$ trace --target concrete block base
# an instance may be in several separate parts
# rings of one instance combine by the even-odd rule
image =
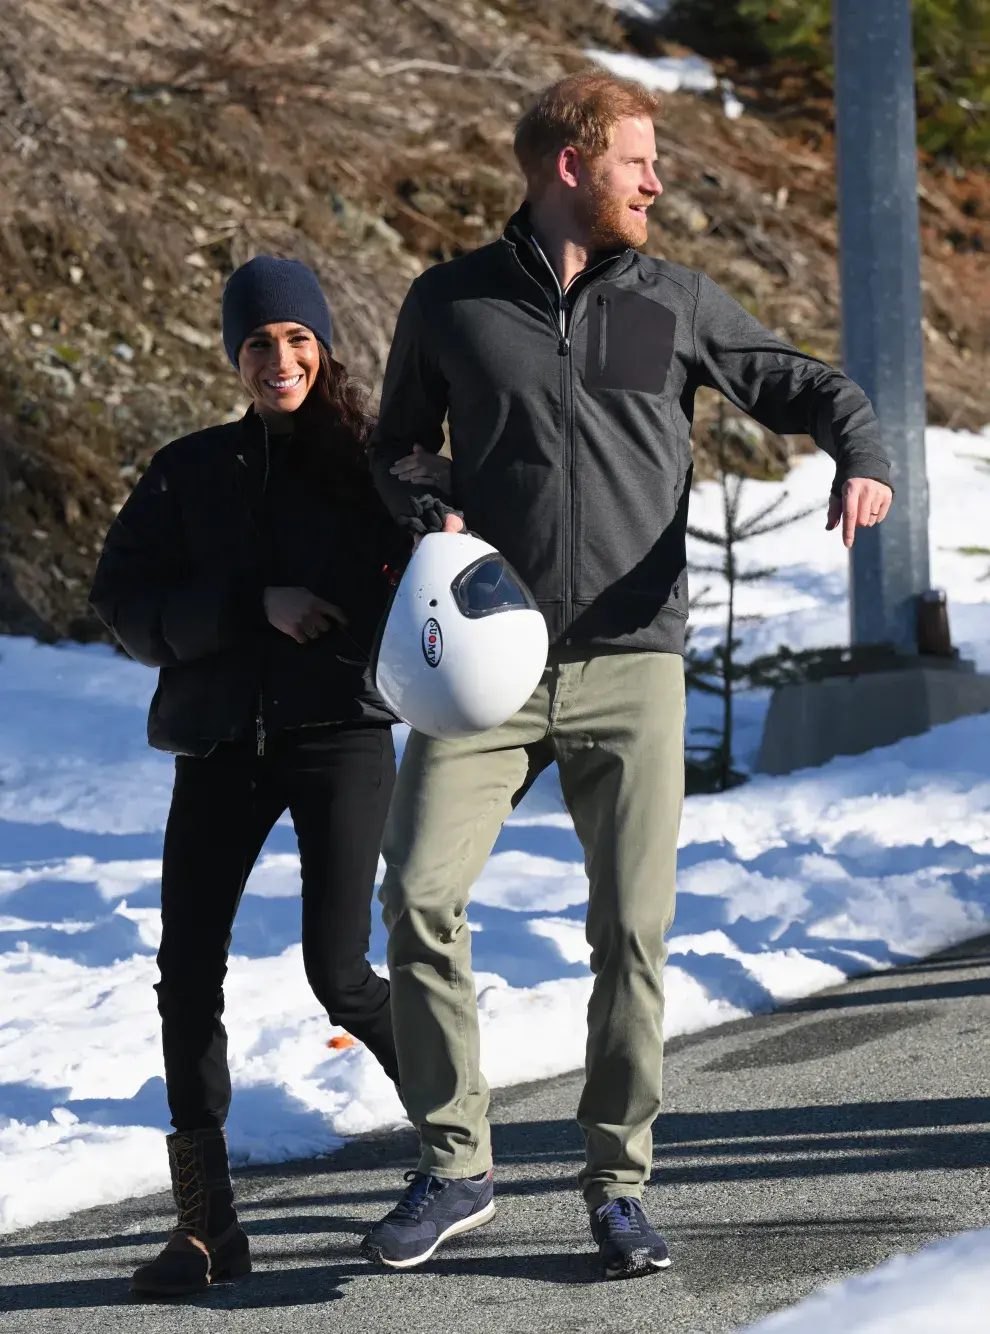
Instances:
[[[853,755],[891,744],[907,736],[920,734],[933,727],[962,717],[990,712],[990,676],[976,674],[971,663],[907,666],[895,670],[834,677],[782,686],[773,692],[755,772],[777,775],[823,764],[839,755]]]

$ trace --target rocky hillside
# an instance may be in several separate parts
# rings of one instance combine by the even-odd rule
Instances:
[[[511,149],[513,121],[537,88],[580,63],[588,46],[662,54],[669,48],[642,22],[623,28],[614,8],[588,0],[313,0],[291,8],[253,0],[0,0],[4,39],[0,60],[0,434],[3,499],[0,629],[49,637],[94,634],[85,594],[105,527],[152,452],[171,437],[241,410],[241,394],[219,344],[218,311],[222,283],[232,267],[259,249],[300,257],[319,271],[335,309],[341,358],[375,385],[380,376],[398,303],[421,268],[492,239],[521,195]],[[729,68],[747,113],[729,120],[719,95],[670,94],[659,126],[660,172],[668,190],[654,211],[651,251],[707,270],[764,320],[801,345],[838,357],[832,140],[814,104],[818,92],[771,70],[749,71],[737,63]],[[929,168],[922,185],[930,413],[935,422],[978,427],[990,420],[990,194],[986,176]],[[799,442],[770,441],[759,466],[778,466]],[[705,406],[695,442],[703,462],[710,408]]]

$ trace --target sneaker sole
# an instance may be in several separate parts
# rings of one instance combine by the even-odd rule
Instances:
[[[647,1276],[670,1267],[672,1262],[670,1257],[662,1260],[646,1259],[641,1259],[631,1255],[627,1264],[621,1268],[605,1269],[605,1275],[607,1280],[618,1280],[638,1278]]]
[[[428,1250],[419,1255],[404,1260],[389,1260],[379,1253],[373,1257],[380,1263],[390,1268],[399,1269],[408,1269],[419,1265],[429,1260],[441,1244],[453,1237],[464,1234],[489,1222],[495,1216],[495,1208],[493,1200],[481,1211],[453,1224],[442,1233]]]

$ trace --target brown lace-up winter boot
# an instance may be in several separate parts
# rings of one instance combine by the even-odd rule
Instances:
[[[136,1270],[132,1282],[132,1291],[145,1295],[178,1296],[204,1291],[214,1281],[243,1275],[251,1271],[248,1238],[238,1223],[234,1208],[224,1131],[210,1130],[171,1133],[167,1139],[174,1197],[178,1211],[178,1223],[163,1251],[152,1261]]]

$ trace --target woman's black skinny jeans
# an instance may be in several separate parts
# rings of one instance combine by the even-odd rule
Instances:
[[[302,871],[302,947],[307,979],[331,1020],[365,1044],[394,1081],[398,1076],[389,1005],[389,984],[374,973],[368,962],[372,898],[381,839],[395,777],[394,751],[389,727],[337,726],[293,729],[267,739],[263,758],[249,742],[220,745],[206,758],[177,757],[174,791],[165,834],[162,887],[163,935],[158,957],[161,979],[156,987],[162,1024],[167,1093],[174,1128],[184,1131],[222,1127],[229,1108],[231,1092],[223,1014],[223,985],[234,920],[246,880],[274,823],[288,808],[297,835]]]

